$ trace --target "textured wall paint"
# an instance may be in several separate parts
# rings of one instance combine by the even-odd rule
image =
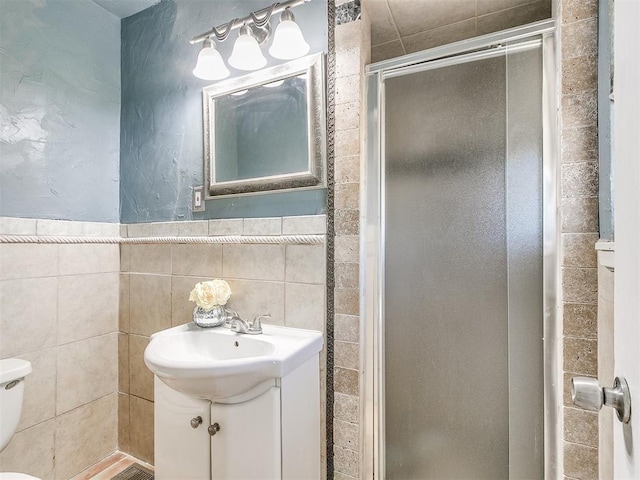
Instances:
[[[117,222],[119,199],[120,37],[120,20],[89,0],[0,0],[0,216]]]
[[[190,38],[217,25],[267,6],[269,0],[245,0],[241,2],[202,0],[166,0],[122,21],[122,99],[120,176],[121,222],[128,223],[203,218],[252,217],[323,213],[325,209],[325,189],[227,198],[208,201],[204,214],[191,213],[191,187],[203,184],[202,88],[211,83],[194,77],[192,73],[199,47],[188,44]],[[296,18],[311,48],[310,53],[325,51],[327,43],[326,0],[313,0],[295,9]],[[228,40],[217,47],[225,59],[229,57],[237,33],[233,32]],[[269,66],[279,63],[267,55]],[[244,73],[231,70],[235,77]]]

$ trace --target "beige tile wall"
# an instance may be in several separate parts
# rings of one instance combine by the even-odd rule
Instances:
[[[0,471],[19,471],[45,479],[68,479],[114,452],[117,446],[117,354],[119,245],[0,244],[0,358],[17,357],[27,359],[32,363],[33,371],[26,379],[22,417],[16,434],[9,445],[0,455]],[[25,235],[118,236],[118,225],[2,217],[0,221],[0,234]]]
[[[188,301],[189,292],[197,282],[213,278],[222,278],[228,281],[233,293],[228,305],[249,320],[258,314],[271,313],[273,319],[269,323],[325,331],[326,307],[326,245],[242,244],[173,244],[161,245],[121,245],[120,295],[118,408],[119,412],[119,441],[120,449],[153,464],[153,375],[144,364],[143,353],[151,334],[160,330],[190,322],[194,305]],[[241,235],[324,234],[326,230],[326,217],[317,216],[258,219],[239,219],[128,225],[126,234],[132,238],[150,235]],[[324,366],[321,374],[324,381]]]
[[[370,62],[370,24],[365,10],[361,20],[336,26],[336,84],[335,107],[336,122],[335,157],[335,253],[334,273],[335,277],[334,372],[334,409],[333,430],[335,479],[357,478],[359,473],[359,371],[360,367],[359,346],[359,204],[360,157],[364,129],[362,121],[366,114],[362,97],[364,77],[364,66]]]
[[[598,330],[597,326],[598,276],[595,243],[598,239],[598,179],[597,126],[597,0],[561,0],[560,5],[561,125],[562,148],[560,181],[561,185],[560,213],[561,217],[563,321],[563,367],[565,380],[564,411],[564,474],[566,478],[587,479],[598,479],[598,414],[574,408],[571,403],[568,381],[573,375],[597,376]]]
[[[375,62],[498,31],[551,17],[551,0],[424,0],[411,2],[406,0],[363,0],[372,18],[372,61]]]

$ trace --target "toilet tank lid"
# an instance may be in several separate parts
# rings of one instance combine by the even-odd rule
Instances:
[[[26,360],[14,358],[0,360],[0,385],[23,377],[32,372],[32,367],[30,362]]]

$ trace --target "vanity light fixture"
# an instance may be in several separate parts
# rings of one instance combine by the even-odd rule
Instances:
[[[289,60],[298,58],[308,53],[310,46],[305,40],[299,27],[295,22],[294,16],[289,7],[281,13],[280,21],[274,34],[274,39],[269,51],[270,55],[275,58]]]
[[[220,80],[226,78],[230,75],[230,72],[225,65],[220,53],[216,50],[214,41],[210,38],[203,41],[203,48],[200,50],[195,68],[193,69],[193,73],[196,77],[207,80]]]
[[[196,66],[193,71],[194,75],[205,80],[219,80],[228,77],[230,73],[220,54],[215,48],[214,38],[220,42],[225,41],[233,29],[240,29],[238,37],[234,44],[232,53],[228,60],[229,65],[239,70],[256,70],[262,68],[267,64],[267,60],[263,55],[260,47],[267,41],[270,33],[270,21],[272,16],[277,13],[282,13],[269,52],[272,57],[279,59],[290,60],[303,56],[309,52],[310,48],[294,18],[291,8],[307,3],[312,0],[287,0],[251,13],[246,17],[229,21],[191,39],[190,44],[203,43]]]
[[[262,53],[258,41],[252,34],[251,28],[244,24],[240,29],[238,38],[234,44],[231,56],[228,61],[231,66],[240,70],[256,70],[262,68],[267,64],[267,60]]]

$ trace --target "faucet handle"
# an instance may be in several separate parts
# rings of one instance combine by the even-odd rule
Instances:
[[[225,311],[226,315],[224,323],[224,326],[229,328],[231,325],[231,321],[235,318],[240,318],[240,317],[237,311],[225,307]]]
[[[266,313],[268,314],[259,315],[255,316],[253,321],[250,327],[250,331],[253,332],[258,333],[262,333],[261,319],[266,318],[271,318],[271,313]]]

